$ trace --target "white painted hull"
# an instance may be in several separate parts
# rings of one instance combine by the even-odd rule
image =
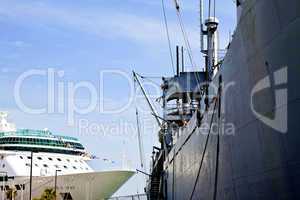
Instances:
[[[74,200],[100,200],[108,198],[114,194],[134,173],[133,171],[108,171],[106,172],[96,172],[76,174],[65,175],[61,175],[57,177],[57,200],[62,200],[61,194],[66,193],[70,193]],[[54,188],[55,182],[54,176],[49,176],[47,177],[33,177],[32,192],[32,197],[36,198],[40,197],[44,190],[48,188]],[[5,185],[18,185],[25,184],[25,190],[18,190],[17,193],[16,200],[29,200],[29,177],[20,177],[10,182]],[[4,192],[0,191],[1,195],[0,199],[3,200]]]

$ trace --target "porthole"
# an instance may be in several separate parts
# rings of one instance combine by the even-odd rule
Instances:
[[[58,161],[63,161],[59,158],[57,158]]]
[[[37,157],[38,160],[42,160],[42,158],[41,157]]]
[[[43,164],[43,165],[46,169],[48,166],[47,164]]]
[[[20,159],[23,159],[23,156],[20,156]]]
[[[5,164],[4,165],[3,163],[2,168],[5,168]]]
[[[69,167],[65,166],[63,167],[66,169]]]
[[[53,160],[50,156],[48,159],[48,160],[52,161]]]
[[[53,165],[56,167],[54,168],[59,168],[59,166],[57,165]]]
[[[73,168],[73,169],[77,169],[74,165]]]

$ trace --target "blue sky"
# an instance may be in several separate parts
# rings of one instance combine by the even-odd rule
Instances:
[[[103,101],[107,109],[119,108],[128,102],[130,90],[130,82],[123,77],[111,74],[105,76],[103,89],[99,82],[100,72],[104,70],[117,70],[130,76],[132,70],[151,76],[171,76],[173,72],[171,67],[167,41],[164,28],[161,4],[161,0],[76,0],[0,0],[0,90],[1,94],[0,103],[0,109],[11,112],[10,119],[16,123],[18,128],[30,128],[39,129],[48,128],[55,133],[74,136],[79,138],[89,151],[100,157],[115,160],[115,164],[105,163],[100,159],[93,162],[93,167],[100,170],[121,168],[125,151],[127,163],[133,168],[138,168],[139,162],[137,141],[134,129],[124,130],[123,126],[135,126],[135,106],[132,102],[124,111],[114,114],[108,114],[96,109],[86,114],[75,114],[75,124],[69,125],[67,107],[69,102],[67,85],[71,82],[75,84],[84,81],[92,83],[97,91],[97,102]],[[32,114],[25,113],[16,103],[14,93],[15,83],[22,73],[34,69],[47,71],[48,68],[64,72],[63,77],[55,76],[55,92],[60,81],[65,89],[65,93],[61,96],[56,95],[54,99],[55,108],[62,102],[66,105],[63,113],[58,113],[56,108],[52,113]],[[194,0],[181,1],[183,18],[192,49],[196,65],[199,69],[203,66],[200,51],[199,42],[198,1]],[[47,107],[47,78],[40,76],[35,76],[25,81],[21,88],[22,99],[26,105],[36,108]],[[220,20],[220,39],[222,48],[229,42],[229,31],[233,32],[235,24],[235,6],[232,0],[225,0],[217,4],[217,15]],[[183,45],[181,33],[177,22],[173,0],[165,0],[172,45],[174,50],[176,44]],[[140,115],[146,127],[143,133],[147,164],[150,158],[151,146],[155,143],[157,134],[150,125],[155,124],[146,108]],[[143,191],[143,177],[137,175],[117,193],[124,195]],[[78,106],[84,107],[89,104],[90,95],[88,91],[81,89],[72,97]],[[102,128],[95,131],[91,129],[83,134],[79,132],[78,123],[79,119],[85,119],[91,124],[98,124]],[[148,90],[158,96],[156,88],[149,86]],[[145,101],[139,100],[140,107],[145,107]],[[100,100],[101,87],[105,92]],[[192,70],[188,62],[187,69]]]

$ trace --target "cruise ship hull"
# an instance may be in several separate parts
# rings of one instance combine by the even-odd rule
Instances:
[[[210,99],[209,112],[205,112],[201,120],[195,115],[191,120],[164,162],[164,199],[177,200],[192,199],[203,200],[218,199],[222,200],[249,199],[300,199],[300,133],[300,122],[299,118],[300,108],[300,61],[299,57],[300,43],[300,0],[246,0],[239,24],[224,61],[213,81],[209,90],[212,96],[217,97]],[[224,87],[220,98],[212,85],[219,86],[221,79]],[[234,125],[234,132],[230,131],[226,134],[226,127],[229,123]],[[203,128],[203,124],[208,124],[210,129]],[[222,103],[217,103],[214,99],[219,99]]]
[[[38,200],[43,196],[49,193],[53,196],[56,188],[57,200],[100,200],[108,198],[116,192],[135,172],[126,170],[117,170],[96,172],[87,164],[94,157],[89,154],[77,138],[68,136],[54,135],[48,130],[16,129],[14,124],[8,123],[6,119],[7,113],[0,113],[0,200],[12,199],[14,200]],[[32,184],[30,184],[30,177],[32,177]],[[33,187],[30,192],[30,185]]]
[[[66,199],[81,200],[102,200],[110,197],[135,173],[131,171],[109,171],[107,172],[96,172],[75,174],[65,175],[61,175],[57,176],[57,199],[60,200]],[[39,198],[46,189],[53,189],[55,186],[55,176],[46,176],[44,177],[33,177],[32,190],[32,198]],[[15,200],[29,200],[29,177],[16,177],[15,179],[4,184],[9,185],[11,189],[13,185],[17,192]],[[1,200],[3,199],[3,195],[6,196],[6,192],[2,192],[0,198]],[[22,185],[25,185],[25,189],[22,191]],[[19,184],[20,188],[17,188]]]

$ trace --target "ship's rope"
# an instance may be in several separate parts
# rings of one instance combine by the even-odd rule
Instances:
[[[180,6],[177,1],[178,0],[174,0],[175,5],[176,9],[176,13],[178,20],[180,28],[182,33],[186,48],[191,66],[196,70],[194,71],[198,71],[196,66],[194,62],[192,51],[192,50],[186,31],[184,25],[180,8]],[[197,84],[199,91],[201,90],[201,80],[199,76],[200,75],[196,73],[195,76]]]
[[[215,200],[217,199],[218,183],[219,165],[219,161],[220,143],[220,139],[221,129],[220,131],[221,116],[222,106],[221,108],[222,102],[221,103],[222,97],[221,99],[222,91],[222,76],[220,76],[219,79],[218,99],[218,131],[217,140],[216,157],[216,166],[215,173],[214,190],[214,194],[213,199]]]
[[[213,120],[215,116],[217,106],[218,104],[218,129],[216,153],[216,163],[215,174],[214,187],[213,200],[216,200],[217,196],[218,177],[219,165],[219,161],[220,141],[220,129],[221,109],[221,95],[222,89],[221,84],[219,87],[218,94],[216,98],[214,98],[215,105],[214,106],[212,117],[211,119],[209,132],[206,138],[205,145],[202,155],[201,160],[197,174],[196,180],[190,197],[190,200],[192,200],[193,196],[195,192],[196,188],[200,175],[203,164],[205,154],[206,154],[207,147],[211,131]]]
[[[220,118],[219,120],[218,130],[217,141],[216,157],[216,165],[215,174],[214,189],[214,194],[213,199],[216,200],[217,198],[218,182],[219,165],[219,159],[220,143]]]
[[[161,85],[153,80],[151,79],[161,79],[164,77],[154,76],[143,76],[137,73],[135,74],[138,75],[141,79],[146,80],[154,84],[155,85],[159,86]]]
[[[203,165],[204,159],[206,152],[208,144],[209,139],[210,137],[211,129],[215,113],[218,100],[219,99],[215,98],[214,101],[215,102],[212,116],[210,124],[209,133],[207,135],[205,143],[204,149],[202,153],[201,159],[199,167],[196,178],[193,188],[191,195],[189,199],[192,200],[193,197],[195,192],[196,188],[200,175],[201,170]]]
[[[145,157],[143,142],[142,134],[141,132],[139,114],[137,106],[136,107],[136,120],[137,124],[138,140],[139,150],[140,156],[140,160],[141,168],[143,171],[147,171],[145,169],[145,160],[144,155]]]
[[[186,47],[188,54],[190,62],[193,68],[194,67],[195,69],[195,65],[193,59],[192,51],[190,43],[185,28],[183,21],[182,16],[180,9],[180,7],[177,1],[178,0],[174,0],[175,5],[176,9],[176,13],[178,20],[179,25],[181,30]]]
[[[163,15],[164,19],[164,22],[166,33],[168,44],[168,45],[170,56],[172,66],[173,74],[175,74],[175,68],[173,56],[171,45],[171,41],[169,31],[168,23],[166,13],[165,3],[164,0],[161,0],[162,6]]]

